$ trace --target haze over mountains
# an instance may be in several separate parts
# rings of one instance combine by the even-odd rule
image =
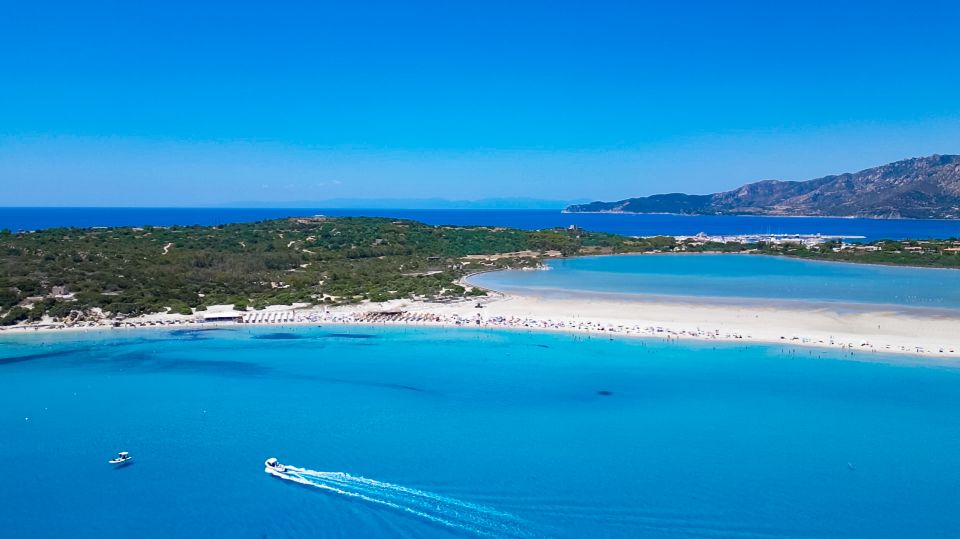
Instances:
[[[931,218],[960,219],[960,155],[933,155],[926,157],[907,159],[857,172],[823,177],[806,181],[789,181],[767,180],[751,183],[730,191],[704,195],[673,193],[626,199],[614,202],[597,202],[569,206],[565,212],[714,214],[800,216],[841,216],[883,218]]]

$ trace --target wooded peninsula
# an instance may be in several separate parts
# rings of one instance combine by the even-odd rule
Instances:
[[[830,242],[809,247],[791,244],[698,243],[666,236],[638,238],[586,231],[577,228],[530,231],[498,227],[431,226],[412,221],[377,218],[330,218],[318,216],[216,226],[57,228],[31,232],[0,232],[0,326],[40,320],[47,316],[56,320],[106,314],[118,318],[157,312],[191,314],[213,305],[233,304],[237,310],[295,303],[334,305],[396,299],[445,300],[486,293],[457,283],[469,273],[508,268],[536,268],[550,257],[647,252],[745,252],[855,262],[960,268],[960,244],[957,240],[885,241],[853,246]]]

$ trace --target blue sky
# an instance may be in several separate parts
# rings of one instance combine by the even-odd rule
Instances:
[[[483,2],[205,3],[22,3],[6,7],[0,22],[0,205],[185,205],[378,197],[614,199],[667,191],[709,192],[764,178],[801,179],[860,169],[909,156],[960,152],[960,46],[955,27],[960,8],[949,2],[660,2]]]

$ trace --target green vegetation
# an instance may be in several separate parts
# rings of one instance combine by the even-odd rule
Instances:
[[[684,252],[737,252],[801,258],[830,261],[840,261],[871,264],[898,265],[923,267],[960,268],[960,240],[953,238],[942,240],[908,240],[898,241],[884,240],[861,244],[847,244],[837,241],[830,241],[810,246],[797,243],[744,243],[732,242],[724,243],[687,240],[677,243],[673,250]]]
[[[897,241],[885,240],[864,244],[842,244],[838,242],[828,242],[810,247],[792,244],[778,246],[772,245],[756,245],[757,251],[765,254],[782,255],[820,260],[854,262],[859,263],[949,268],[960,268],[960,240],[953,238],[944,240],[909,240]]]
[[[52,229],[28,233],[0,234],[0,325],[40,320],[44,314],[62,319],[89,315],[95,309],[118,317],[156,312],[190,313],[217,304],[232,304],[241,309],[300,302],[335,304],[408,298],[443,298],[482,295],[483,291],[466,289],[455,282],[469,272],[507,267],[536,266],[545,254],[564,255],[642,251],[673,247],[673,238],[637,240],[612,235],[563,230],[529,231],[489,227],[435,227],[414,222],[371,218],[289,219],[211,227]],[[502,253],[507,256],[483,258]]]
[[[536,267],[546,257],[639,252],[748,252],[827,260],[960,268],[960,240],[884,242],[855,246],[827,243],[816,246],[698,242],[667,237],[635,238],[571,229],[528,231],[495,227],[430,226],[415,222],[375,218],[315,218],[214,226],[75,229],[64,228],[25,233],[0,232],[0,326],[40,320],[46,315],[61,320],[78,320],[103,314],[121,317],[157,312],[190,313],[216,304],[233,304],[237,309],[260,308],[273,304],[338,304],[406,298],[435,299],[479,296],[486,292],[456,284],[461,277],[472,272],[505,268]]]

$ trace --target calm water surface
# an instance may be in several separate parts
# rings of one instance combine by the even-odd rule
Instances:
[[[0,337],[0,459],[8,466],[0,487],[0,529],[5,537],[437,537],[459,536],[664,537],[955,537],[960,536],[960,421],[960,370],[909,359],[781,347],[716,345],[498,331],[330,326],[323,328],[240,328],[202,332],[165,330]],[[269,456],[311,470],[351,474],[312,474],[307,486],[263,474],[262,461]],[[135,463],[114,471],[105,461],[120,449],[132,452]]]
[[[0,229],[31,230],[54,227],[212,225],[321,214],[333,216],[373,216],[410,219],[434,225],[465,225],[501,226],[532,230],[575,225],[588,230],[628,235],[694,235],[701,232],[717,235],[768,233],[789,234],[815,234],[865,236],[867,240],[884,239],[960,237],[960,220],[895,220],[734,216],[689,216],[658,214],[639,215],[623,214],[564,214],[557,210],[423,210],[401,209],[241,208],[0,208]]]
[[[896,308],[947,310],[953,312],[960,310],[960,271],[953,269],[914,268],[815,261],[769,256],[730,254],[658,254],[572,258],[548,262],[552,271],[505,271],[480,274],[470,277],[470,282],[490,289],[523,294],[551,295],[614,294],[620,298],[658,296],[662,297],[697,298],[697,302],[712,298],[732,298],[782,303],[795,302],[857,306],[875,306],[879,304]]]

